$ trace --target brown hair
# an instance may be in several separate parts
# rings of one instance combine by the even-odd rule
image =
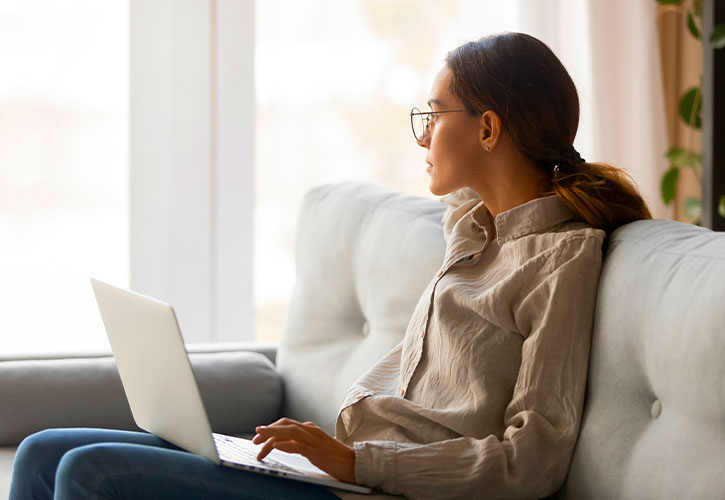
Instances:
[[[621,225],[640,219],[651,219],[650,211],[630,177],[622,170],[609,164],[585,162],[573,147],[579,119],[579,100],[575,85],[566,69],[547,45],[532,36],[521,33],[500,33],[467,43],[448,53],[445,60],[452,73],[451,92],[461,100],[469,113],[475,117],[490,109],[498,114],[506,131],[524,156],[546,175],[547,183],[545,190],[549,194],[557,194],[582,219],[592,226],[603,229],[609,233]]]

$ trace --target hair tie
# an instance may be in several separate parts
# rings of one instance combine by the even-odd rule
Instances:
[[[578,165],[587,162],[580,155],[573,146],[570,146],[568,150],[562,154],[561,159],[554,165],[553,172],[555,177],[561,174],[562,167],[568,170],[573,170]]]
[[[562,155],[560,162],[569,165],[573,167],[581,163],[584,163],[585,161],[573,146],[569,146],[571,147]]]

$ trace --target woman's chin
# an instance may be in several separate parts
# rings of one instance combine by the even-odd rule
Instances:
[[[436,196],[443,196],[453,192],[458,188],[442,185],[433,178],[432,177],[429,185],[429,189],[432,194]]]
[[[436,196],[442,196],[450,193],[453,190],[448,189],[443,185],[441,184],[440,179],[436,179],[434,166],[428,166],[427,172],[430,178],[429,189],[432,194]]]
[[[432,194],[436,196],[441,196],[447,194],[444,190],[441,190],[439,186],[437,186],[435,182],[433,181],[432,180],[429,186],[429,189]]]

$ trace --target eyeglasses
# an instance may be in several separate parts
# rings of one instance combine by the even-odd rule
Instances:
[[[463,109],[457,110],[430,111],[426,112],[421,112],[418,108],[413,107],[410,114],[412,128],[414,136],[417,141],[422,141],[428,130],[428,128],[432,115],[446,113],[463,112],[468,110]]]

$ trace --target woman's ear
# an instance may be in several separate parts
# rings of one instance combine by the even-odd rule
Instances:
[[[491,110],[486,110],[481,116],[479,120],[480,127],[479,138],[481,145],[486,151],[492,151],[496,146],[499,140],[501,133],[501,121],[497,113]]]

